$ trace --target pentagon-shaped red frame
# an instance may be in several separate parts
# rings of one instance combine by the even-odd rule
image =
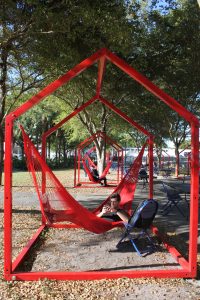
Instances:
[[[82,153],[83,149],[87,147],[96,139],[100,137],[101,138],[108,144],[116,150],[118,159],[117,177],[115,181],[109,182],[109,184],[118,184],[121,179],[122,179],[123,175],[123,147],[121,146],[115,141],[108,136],[105,132],[97,131],[96,133],[91,136],[87,138],[78,145],[76,151],[74,169],[74,187],[90,183],[92,182],[85,181],[81,181],[80,173],[81,163],[83,157]],[[119,162],[119,157],[121,157],[120,161]],[[97,183],[92,183],[95,184]]]
[[[62,76],[53,82],[6,117],[5,126],[5,179],[4,202],[4,276],[6,280],[36,280],[44,278],[70,280],[112,278],[127,277],[131,278],[142,277],[170,277],[174,278],[183,277],[195,277],[197,269],[197,246],[198,224],[198,207],[199,185],[199,122],[197,118],[174,99],[160,89],[146,78],[125,62],[114,54],[104,48],[100,50],[90,57],[86,59]],[[181,268],[164,270],[163,269],[153,270],[147,270],[115,271],[109,272],[105,271],[83,272],[16,272],[17,268],[33,245],[46,225],[42,224],[36,233],[18,256],[14,262],[12,262],[12,152],[13,130],[13,124],[16,119],[32,107],[37,104],[64,84],[98,61],[99,66],[96,95],[77,109],[66,118],[68,120],[98,99],[100,101],[143,133],[149,136],[150,146],[150,197],[153,197],[153,167],[153,144],[152,137],[148,132],[100,95],[106,60],[110,61],[131,77],[184,118],[191,125],[191,182],[190,205],[190,223],[189,246],[189,256],[187,261],[174,247],[164,242],[166,247],[176,259]],[[158,234],[158,230],[154,226],[153,231]]]

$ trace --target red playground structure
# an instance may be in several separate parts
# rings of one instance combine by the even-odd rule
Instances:
[[[91,159],[90,154],[95,151],[96,147],[94,146],[88,150],[84,154],[84,149],[91,145],[95,140],[99,140],[100,138],[104,145],[108,145],[114,149],[116,153],[116,161],[117,165],[116,174],[116,179],[108,180],[108,185],[115,185],[119,183],[123,176],[123,147],[121,146],[115,141],[106,135],[105,132],[99,131],[87,138],[78,145],[76,151],[75,155],[74,178],[74,187],[79,187],[83,186],[86,187],[86,184],[98,184],[93,179],[91,171],[91,167],[98,168]],[[106,177],[111,167],[113,162],[113,158],[111,158],[111,154],[107,152],[106,155],[106,165],[104,169],[102,174],[100,174],[100,178]],[[81,167],[83,167],[89,179],[90,180],[84,181],[81,176]]]
[[[79,280],[90,280],[108,278],[118,278],[122,277],[137,278],[141,277],[174,278],[192,278],[196,276],[197,272],[197,253],[198,219],[199,179],[199,122],[197,117],[190,112],[178,102],[142,75],[123,60],[108,50],[103,48],[84,60],[62,76],[50,84],[7,116],[5,122],[5,179],[4,202],[4,278],[7,280],[35,280],[42,279]],[[112,63],[128,75],[134,80],[171,108],[189,123],[191,127],[191,180],[190,203],[189,238],[188,257],[186,258],[174,247],[170,245],[164,238],[163,241],[165,247],[177,261],[177,265],[164,269],[161,263],[156,269],[144,268],[138,268],[119,270],[117,268],[111,271],[104,270],[80,272],[64,271],[60,271],[44,272],[41,270],[37,272],[19,271],[18,267],[21,265],[45,228],[52,227],[61,227],[62,224],[54,223],[53,213],[58,213],[57,217],[66,217],[71,220],[71,226],[77,227],[81,226],[89,230],[93,229],[93,232],[100,233],[113,228],[112,224],[108,224],[108,221],[99,218],[91,212],[89,212],[79,204],[61,184],[50,169],[46,164],[44,159],[45,153],[42,158],[23,130],[24,144],[29,159],[28,164],[29,170],[31,167],[34,176],[34,167],[38,168],[40,176],[41,182],[37,182],[38,178],[34,177],[35,184],[41,205],[42,221],[41,225],[25,247],[21,251],[14,261],[12,251],[13,244],[12,239],[12,204],[13,199],[12,190],[12,157],[13,129],[14,123],[18,118],[35,105],[39,104],[44,98],[50,95],[60,87],[68,82],[85,70],[94,64],[98,63],[98,71],[95,95],[89,100],[77,108],[62,121],[55,126],[53,130],[58,128],[94,102],[99,101],[141,132],[148,137],[149,151],[149,199],[153,199],[153,136],[147,131],[101,95],[101,90],[107,61]],[[123,185],[120,188],[125,200],[129,195],[132,200],[137,180],[138,169],[141,162],[143,153],[141,153],[134,169],[130,171],[122,180]],[[49,208],[49,199],[46,193],[49,188],[51,188],[52,182],[54,185],[49,197],[58,196],[65,205],[62,214],[54,208]],[[151,230],[162,239],[162,236],[154,225]],[[131,191],[131,195],[128,194],[132,183],[134,183],[134,187]],[[83,217],[86,212],[88,218]],[[49,187],[46,185],[50,183]]]

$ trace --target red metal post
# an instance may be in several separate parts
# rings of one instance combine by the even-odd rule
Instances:
[[[148,141],[149,145],[149,199],[153,199],[153,139],[151,136]]]
[[[195,276],[196,276],[197,268],[197,248],[198,226],[198,210],[199,188],[199,124],[200,123],[196,122],[191,124],[191,185],[190,208],[190,224],[189,247],[189,265],[191,273]]]
[[[76,182],[76,178],[77,164],[77,151],[75,148],[75,152],[74,155],[75,153],[74,158],[74,187],[75,187],[77,183]]]
[[[46,159],[46,139],[43,135],[42,137],[42,157],[45,161]],[[42,170],[42,194],[45,194],[46,190],[46,175]],[[44,222],[44,219],[43,220]]]
[[[13,130],[13,120],[12,115],[10,115],[6,117],[5,122],[5,155],[4,174],[5,174],[4,181],[4,274],[5,278],[9,280],[10,279],[10,275],[12,271],[12,164]]]
[[[78,184],[79,184],[81,180],[80,179],[80,174],[81,162],[82,158],[80,152],[80,148],[78,151]]]
[[[120,179],[124,178],[123,177],[124,165],[124,153],[122,148],[121,152],[122,162],[121,171],[121,175]]]
[[[120,163],[121,163],[120,160],[120,155],[118,150],[117,152],[118,160],[117,173],[117,181],[119,184],[119,177]]]

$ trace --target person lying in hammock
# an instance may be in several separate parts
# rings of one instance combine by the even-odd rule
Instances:
[[[115,193],[111,195],[110,200],[110,205],[107,205],[103,206],[102,210],[97,216],[113,222],[121,221],[128,222],[128,221],[130,217],[128,213],[124,210],[119,208],[120,203],[121,199],[120,195],[117,193]]]
[[[100,182],[101,185],[107,186],[107,181],[106,177],[100,177],[99,174],[98,170],[96,168],[92,167],[91,166],[91,171],[94,181],[99,182]]]
[[[148,183],[148,175],[144,167],[143,168],[143,165],[139,171],[139,179],[143,179],[144,180]]]

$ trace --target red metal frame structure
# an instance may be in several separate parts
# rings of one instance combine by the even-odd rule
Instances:
[[[121,146],[115,141],[105,134],[105,132],[104,132],[99,131],[94,134],[83,141],[77,146],[75,158],[74,175],[74,187],[78,186],[79,187],[83,184],[96,184],[95,182],[87,181],[81,181],[80,171],[82,159],[83,159],[83,155],[82,153],[83,149],[89,146],[95,140],[99,138],[105,140],[106,144],[108,144],[114,148],[116,150],[117,154],[118,164],[117,173],[117,177],[115,181],[113,182],[109,182],[109,184],[118,184],[121,179],[122,179],[123,175],[123,147]],[[121,156],[121,161],[120,159]]]
[[[169,168],[170,160],[170,155],[164,150],[162,150],[161,164],[160,168],[163,169],[164,167],[165,161],[165,157],[163,153],[163,151],[166,155],[167,154],[168,161],[167,159],[168,168]]]
[[[86,59],[62,76],[53,82],[6,117],[5,126],[5,180],[4,203],[4,276],[6,280],[37,280],[42,278],[67,280],[90,279],[114,278],[125,277],[133,278],[140,277],[170,277],[174,278],[183,277],[195,277],[197,269],[197,246],[198,224],[198,207],[199,185],[199,122],[197,118],[174,99],[156,86],[124,61],[111,52],[104,48],[100,50],[87,59]],[[180,266],[175,269],[165,269],[150,270],[149,268],[145,270],[102,271],[86,272],[17,272],[17,268],[25,257],[28,252],[46,226],[47,225],[43,223],[27,245],[18,256],[14,262],[12,262],[12,155],[13,125],[15,120],[47,96],[92,65],[97,62],[99,63],[98,77],[97,82],[96,95],[91,99],[67,117],[68,120],[74,116],[97,99],[114,111],[121,117],[140,130],[148,136],[148,132],[128,117],[120,110],[110,103],[100,95],[106,60],[110,61],[135,80],[175,111],[189,123],[191,127],[191,182],[190,205],[190,223],[189,246],[189,255],[187,260],[173,247],[165,242],[165,246],[176,259]],[[150,182],[153,177],[153,138],[150,134],[149,138],[150,150]],[[150,197],[153,197],[153,182],[150,183]],[[154,227],[153,230],[158,235],[158,229]]]

